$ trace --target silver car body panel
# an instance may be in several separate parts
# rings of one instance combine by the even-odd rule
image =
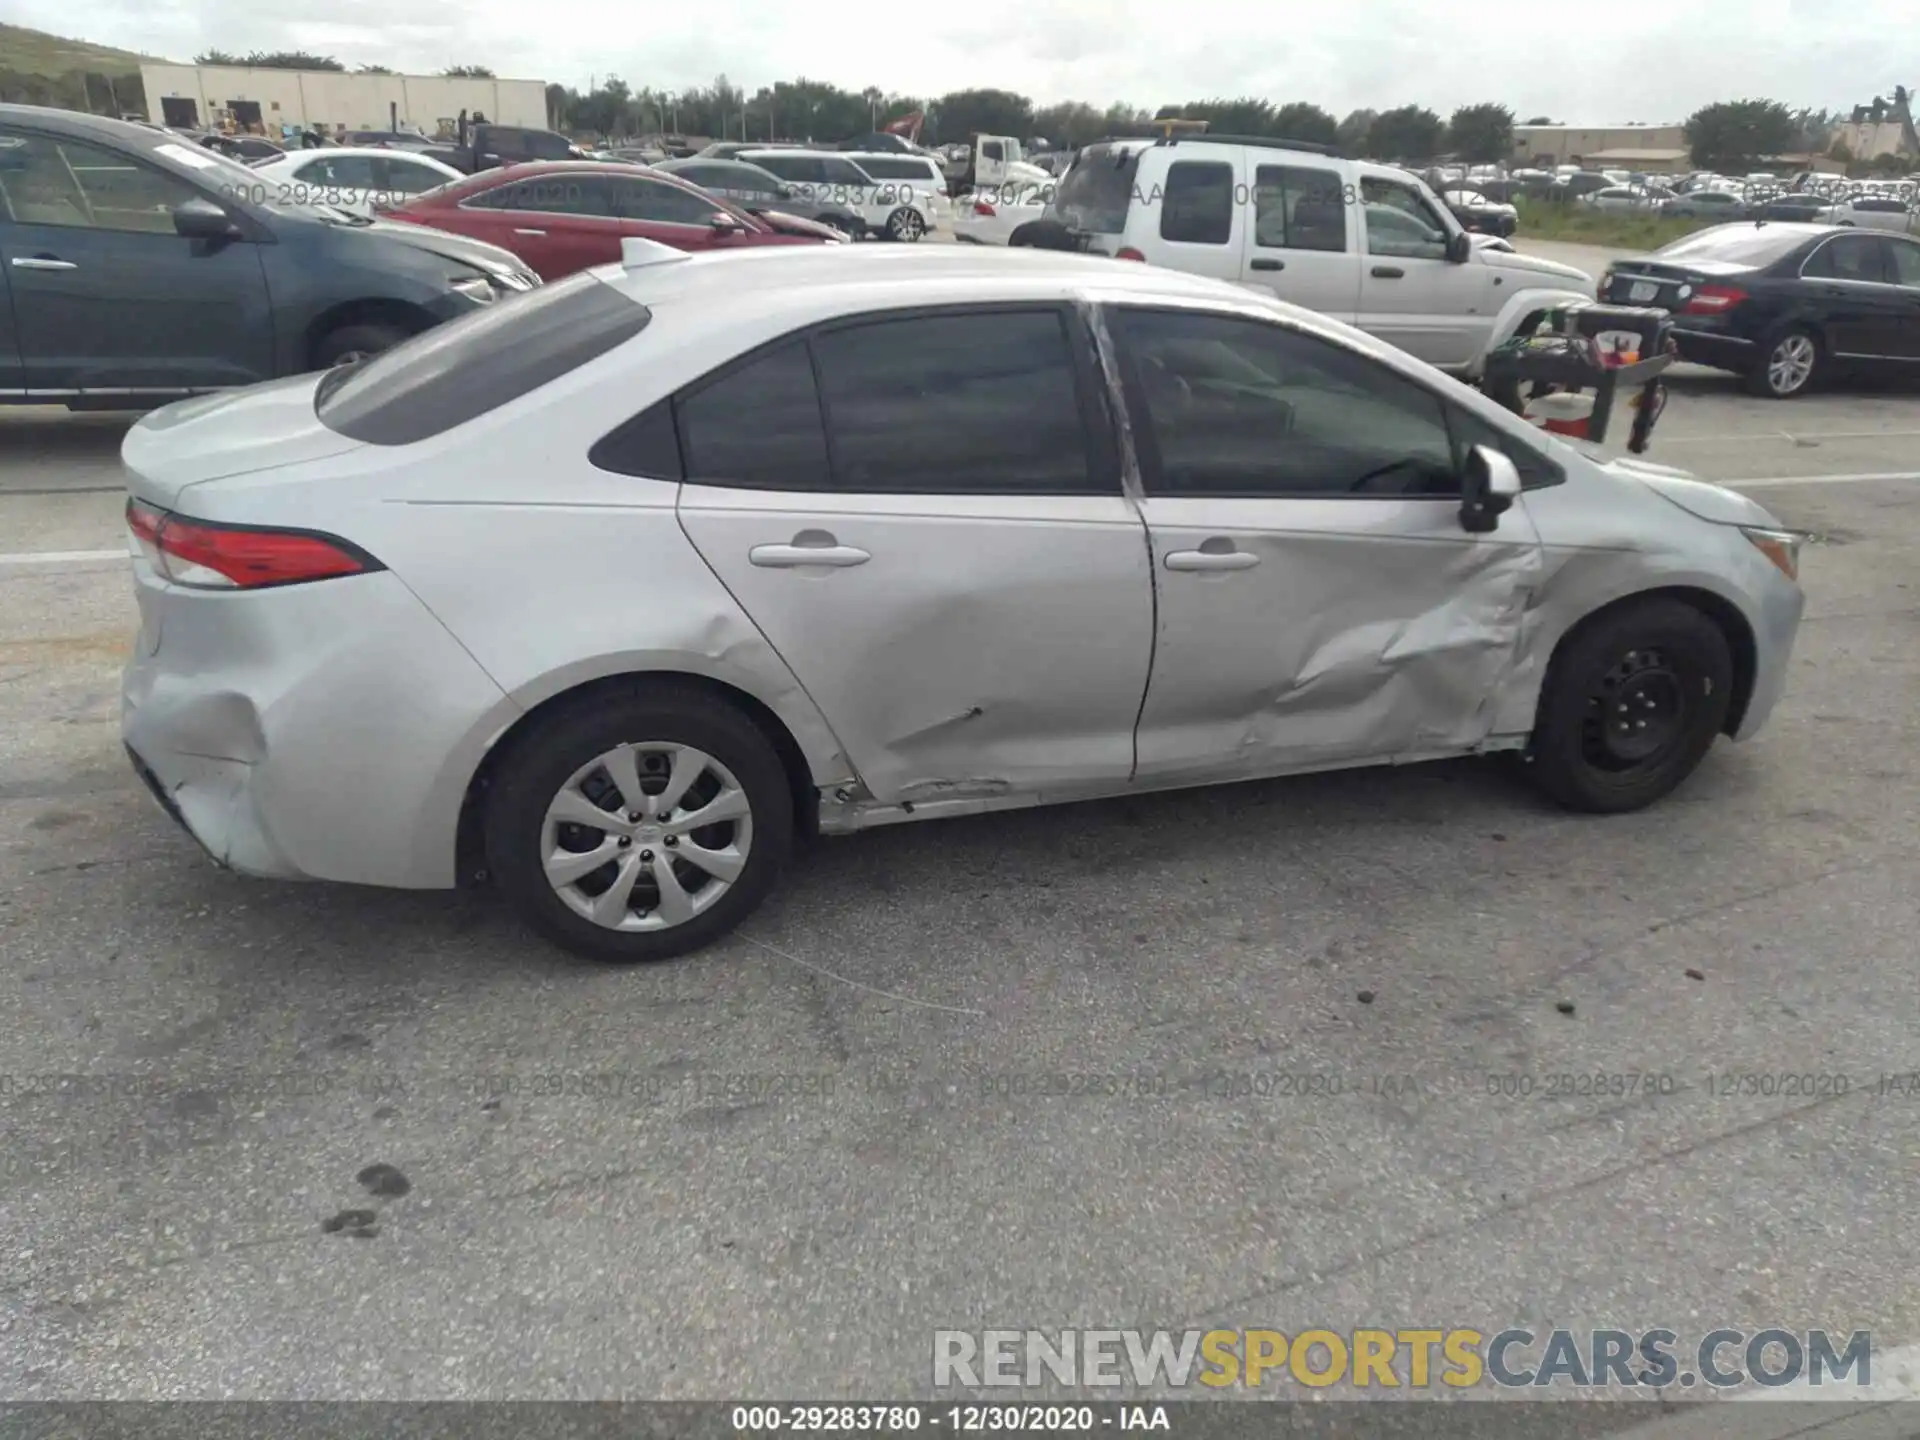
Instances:
[[[1601,604],[1672,586],[1716,595],[1754,631],[1759,672],[1740,735],[1755,731],[1778,696],[1801,596],[1720,512],[1772,523],[1752,502],[1642,466],[1597,462],[1378,339],[1238,287],[1136,265],[1035,251],[862,250],[851,260],[826,248],[748,251],[597,275],[648,305],[654,320],[635,339],[526,396],[430,439],[403,446],[334,444],[314,432],[308,379],[170,407],[133,428],[124,451],[132,494],[206,521],[300,527],[346,536],[389,567],[384,572],[248,594],[185,591],[134,561],[144,625],[126,680],[125,735],[216,857],[255,873],[422,887],[452,885],[461,804],[485,756],[527,712],[588,682],[637,674],[691,674],[763,704],[793,740],[820,798],[824,831],[1208,782],[1510,748],[1525,743],[1553,644]],[[587,462],[587,447],[622,421],[745,351],[818,322],[900,308],[1018,300],[1073,304],[1091,323],[1123,457],[1120,494],[1071,497],[832,495],[737,490],[612,474]],[[1105,305],[1189,306],[1289,325],[1368,354],[1562,465],[1566,482],[1526,493],[1488,536],[1461,531],[1455,502],[1382,497],[1215,500],[1143,496]],[[751,549],[820,537],[871,555],[851,568],[754,566]],[[1168,557],[1218,537],[1257,557],[1257,565],[1217,574],[1168,567]]]

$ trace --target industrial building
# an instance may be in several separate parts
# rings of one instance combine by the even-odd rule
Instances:
[[[1518,125],[1513,132],[1512,164],[1525,165],[1543,162],[1555,164],[1583,164],[1592,168],[1622,168],[1648,173],[1680,173],[1690,168],[1689,148],[1682,125],[1647,125],[1604,127],[1585,127],[1550,125]]]
[[[226,123],[273,137],[296,130],[384,130],[395,123],[431,134],[450,133],[462,111],[502,124],[543,127],[548,124],[545,82],[534,80],[478,79],[241,67],[146,64],[141,66],[148,118],[184,128],[220,128]]]

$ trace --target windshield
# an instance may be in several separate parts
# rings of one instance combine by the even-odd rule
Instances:
[[[1096,234],[1118,234],[1124,230],[1138,165],[1139,148],[1121,145],[1093,145],[1084,149],[1055,192],[1054,207],[1061,221],[1071,229]]]
[[[286,198],[298,188],[266,180],[254,167],[205,147],[185,142],[169,141],[153,146],[151,152],[196,171],[202,180],[214,186],[222,198],[240,200],[250,205],[276,213],[317,217],[334,224],[361,224],[365,222],[335,207],[318,201],[303,203]]]
[[[1808,235],[1804,232],[1757,226],[1735,226],[1705,231],[1678,240],[1655,252],[1651,258],[1664,261],[1710,260],[1761,266],[1780,259],[1806,241]]]

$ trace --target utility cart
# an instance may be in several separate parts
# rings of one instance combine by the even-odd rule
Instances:
[[[1661,376],[1677,357],[1670,316],[1664,310],[1583,302],[1549,310],[1488,355],[1483,381],[1484,392],[1507,408],[1555,432],[1604,443],[1621,396],[1633,414],[1627,448],[1637,454],[1645,451],[1668,396]]]

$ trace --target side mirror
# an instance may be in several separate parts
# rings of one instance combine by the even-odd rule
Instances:
[[[1520,476],[1512,460],[1500,452],[1486,445],[1476,445],[1469,451],[1462,480],[1462,496],[1459,514],[1462,528],[1469,533],[1490,533],[1497,528],[1499,516],[1509,510],[1522,489]]]
[[[1473,247],[1470,236],[1463,231],[1455,231],[1448,236],[1446,258],[1453,263],[1464,263],[1471,257]]]
[[[242,232],[225,210],[209,200],[195,198],[183,202],[172,209],[172,217],[176,233],[187,238],[213,241],[241,238]]]
[[[717,233],[731,233],[739,231],[745,228],[733,215],[723,211],[719,211],[714,214],[710,222],[711,229]]]

